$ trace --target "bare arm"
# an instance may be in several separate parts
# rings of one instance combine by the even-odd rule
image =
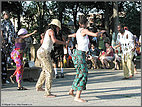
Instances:
[[[25,36],[21,36],[21,38],[26,38],[36,33],[37,31],[38,30],[34,30],[32,33],[24,35]]]
[[[113,47],[115,49],[121,46],[120,42],[119,44]]]
[[[83,35],[81,36],[89,35],[90,36],[97,37],[97,34],[99,33],[94,33],[92,32],[87,29],[83,29],[81,33]]]
[[[52,30],[49,31],[49,37],[50,35],[51,39],[53,42],[54,43],[66,45],[66,42],[61,41],[55,38],[54,33],[54,31]]]
[[[114,51],[111,49],[113,48],[109,48],[108,52],[106,52],[105,56],[106,54],[106,56],[110,54],[110,52]]]
[[[76,37],[76,33],[68,35],[68,37]]]

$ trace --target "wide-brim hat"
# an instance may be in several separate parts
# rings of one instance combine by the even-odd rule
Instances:
[[[22,28],[18,31],[18,37],[20,35],[24,35],[28,33],[28,31],[26,29]]]
[[[52,19],[51,23],[48,25],[55,25],[58,26],[61,30],[61,22],[57,19]]]

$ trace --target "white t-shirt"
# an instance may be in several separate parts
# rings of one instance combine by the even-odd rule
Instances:
[[[84,36],[81,35],[81,30],[82,32],[83,28],[79,28],[76,34],[77,45],[78,45],[77,49],[83,51],[89,51],[88,44],[89,46],[89,40],[88,35]]]
[[[134,37],[132,33],[130,31],[126,30],[125,31],[123,35],[120,33],[118,33],[118,34],[119,39],[118,37],[117,40],[121,45],[122,50],[123,54],[131,52],[132,48],[134,48]]]

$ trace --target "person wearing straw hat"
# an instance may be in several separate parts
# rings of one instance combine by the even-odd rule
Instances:
[[[53,74],[53,69],[52,64],[51,57],[50,55],[51,51],[54,47],[53,48],[54,43],[60,44],[67,45],[67,43],[59,40],[55,38],[57,37],[56,36],[59,32],[60,29],[61,31],[61,24],[59,20],[57,19],[53,19],[45,31],[44,39],[42,44],[40,48],[38,49],[37,54],[38,59],[41,61],[42,65],[42,72],[41,72],[38,80],[35,87],[36,87],[36,91],[45,91],[45,97],[56,97],[56,95],[51,94],[51,89]],[[42,88],[44,81],[45,83],[45,89]]]
[[[29,34],[27,34],[28,32],[26,29],[22,28],[18,31],[18,38],[15,39],[15,49],[13,49],[13,51],[11,53],[11,57],[14,61],[16,64],[16,69],[14,73],[10,77],[11,82],[13,83],[15,82],[11,79],[15,76],[16,76],[16,80],[18,84],[18,86],[17,90],[25,90],[27,89],[21,86],[21,82],[23,75],[23,51],[25,47],[26,46],[25,41],[24,39],[36,33],[37,32],[36,30],[33,32]]]

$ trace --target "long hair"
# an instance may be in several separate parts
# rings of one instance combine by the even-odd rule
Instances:
[[[52,25],[47,26],[46,31],[45,29],[44,35],[45,37],[45,34],[48,29],[52,29],[53,30],[55,35],[54,34],[55,38],[57,36],[57,32],[56,27],[58,26],[54,25],[50,24]]]
[[[82,25],[86,25],[87,21],[88,21],[85,15],[83,15],[79,17],[79,23]]]

